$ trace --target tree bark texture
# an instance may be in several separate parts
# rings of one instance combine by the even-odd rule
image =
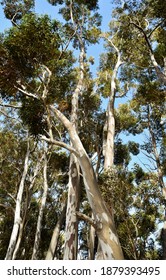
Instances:
[[[77,259],[78,239],[78,219],[76,214],[76,210],[77,212],[79,208],[80,186],[80,169],[78,160],[76,156],[72,154],[70,156],[69,174],[68,193],[68,198],[66,216],[65,242],[64,251],[64,259],[71,260],[75,260]],[[80,75],[77,86],[72,96],[72,100],[71,102],[72,106],[71,117],[71,122],[75,130],[77,131],[78,127],[78,106],[79,96],[80,96],[83,89],[84,69],[84,48],[83,44],[80,48],[80,54],[79,58],[80,68]]]
[[[123,259],[123,255],[115,227],[114,222],[106,205],[102,197],[98,187],[97,181],[93,167],[89,158],[76,131],[69,120],[57,109],[51,106],[52,111],[54,112],[59,119],[64,125],[68,131],[71,141],[79,162],[82,171],[84,183],[87,195],[94,217],[95,223],[96,221],[97,228],[96,232],[103,252],[104,259]]]

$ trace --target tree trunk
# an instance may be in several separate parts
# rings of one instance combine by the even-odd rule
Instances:
[[[29,141],[27,145],[27,150],[25,158],[24,167],[24,168],[21,181],[19,187],[17,195],[15,212],[14,219],[14,223],[12,231],[8,248],[7,253],[5,259],[8,260],[12,260],[13,256],[13,252],[14,252],[17,240],[21,222],[22,222],[21,215],[21,207],[23,194],[25,183],[26,176],[28,171],[28,164],[30,152],[29,145]]]
[[[68,187],[69,187],[68,192],[68,199],[66,215],[66,220],[65,237],[64,258],[64,260],[76,260],[77,258],[78,237],[78,219],[76,213],[76,212],[79,208],[79,203],[80,177],[79,172],[80,174],[79,165],[77,158],[73,155],[70,156],[69,178],[69,182]]]
[[[58,240],[61,227],[64,221],[66,212],[66,204],[63,208],[62,212],[58,220],[53,232],[51,240],[48,251],[47,250],[47,254],[45,260],[53,260],[54,258],[55,252],[57,245]]]
[[[41,232],[43,216],[46,203],[48,189],[47,172],[47,162],[46,151],[45,154],[44,160],[43,175],[43,184],[44,188],[41,201],[41,206],[40,206],[38,218],[36,231],[34,244],[32,256],[32,260],[36,260],[38,258],[39,248],[40,240],[41,236]]]
[[[106,170],[112,167],[114,163],[114,146],[115,130],[115,126],[114,107],[114,97],[112,98],[110,98],[106,115],[106,122],[105,122],[103,134],[104,134],[103,145],[104,164],[104,170]]]
[[[89,237],[88,248],[89,246],[88,255],[88,259],[90,260],[94,260],[95,256],[95,238],[96,232],[95,234],[95,229],[91,224],[90,227],[90,232]],[[93,216],[92,214],[92,218],[93,220]]]
[[[65,240],[64,253],[64,260],[77,260],[78,238],[78,219],[76,214],[75,214],[77,210],[78,212],[79,207],[80,187],[80,169],[78,160],[76,156],[72,154],[70,156],[69,174],[68,193],[68,198],[66,216]],[[80,75],[77,86],[72,96],[72,100],[71,102],[72,106],[71,117],[71,122],[73,126],[76,130],[77,132],[78,124],[78,104],[79,96],[80,96],[83,89],[84,69],[84,47],[82,44],[80,47],[80,54],[79,58],[80,68]]]
[[[162,232],[162,236],[163,254],[163,259],[166,259],[166,198],[165,187],[164,178],[162,170],[162,168],[159,155],[157,148],[157,145],[155,135],[151,125],[150,107],[150,104],[148,107],[148,124],[149,130],[151,137],[152,144],[153,150],[153,154],[155,158],[156,162],[158,177],[158,181],[164,197],[164,222]]]
[[[116,88],[116,80],[119,68],[123,63],[121,60],[121,55],[117,47],[113,44],[112,40],[107,38],[107,39],[111,44],[114,48],[117,54],[117,61],[113,70],[113,73],[111,79],[111,90],[109,98],[107,110],[106,115],[106,119],[104,127],[103,136],[103,145],[104,165],[104,169],[106,170],[112,167],[114,163],[114,148],[115,128],[115,124],[114,107]]]
[[[37,175],[40,169],[41,163],[41,162],[43,159],[44,158],[42,154],[42,157],[38,161],[34,170],[34,174],[32,178],[28,189],[26,195],[25,207],[24,208],[23,218],[20,224],[20,227],[18,236],[17,241],[13,255],[12,259],[14,260],[18,257],[17,256],[20,246],[22,239],[26,221],[28,209],[30,207],[31,197],[31,192],[35,182],[36,178]]]
[[[50,106],[52,110],[67,129],[70,136],[71,141],[79,162],[82,171],[84,183],[88,199],[93,213],[97,228],[96,232],[103,252],[104,259],[123,259],[123,255],[122,251],[117,234],[113,220],[107,207],[102,197],[98,187],[97,181],[93,167],[89,158],[86,152],[76,131],[71,122],[57,109],[52,106]]]
[[[23,234],[25,222],[23,218],[23,221],[21,221],[19,229],[18,237],[17,240],[14,252],[13,253],[12,260],[15,260],[17,256],[20,246]]]

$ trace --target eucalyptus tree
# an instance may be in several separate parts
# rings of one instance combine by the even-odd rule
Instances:
[[[165,210],[165,202],[166,198],[165,193],[165,179],[164,181],[165,173],[164,169],[165,155],[165,145],[164,143],[166,134],[165,119],[165,111],[166,105],[165,92],[162,87],[157,82],[153,81],[149,81],[150,76],[148,80],[144,78],[146,82],[142,83],[138,88],[137,93],[134,98],[131,102],[131,108],[137,113],[139,120],[139,124],[145,130],[147,135],[147,139],[141,147],[145,154],[145,155],[149,160],[149,165],[153,171],[153,168],[157,174],[158,180],[158,193],[161,191],[163,195],[163,205]],[[163,231],[163,258],[165,258],[165,236],[164,232],[165,226],[165,222],[164,222]],[[156,101],[156,99],[156,93],[158,97]],[[165,221],[165,213],[164,215],[164,221]]]
[[[76,129],[71,121],[68,117],[69,113],[60,111],[60,101],[70,98],[71,91],[74,87],[75,81],[73,81],[71,69],[72,59],[70,51],[66,51],[65,38],[63,31],[60,25],[57,21],[51,22],[46,15],[41,18],[37,18],[32,14],[23,17],[18,27],[13,27],[2,41],[1,46],[1,53],[5,62],[5,68],[1,63],[1,70],[3,74],[0,84],[3,96],[13,96],[19,99],[22,103],[22,107],[20,114],[25,124],[29,125],[30,131],[44,140],[53,145],[58,145],[63,148],[67,149],[77,157],[81,168],[88,199],[94,215],[94,221],[90,222],[96,227],[96,231],[103,251],[104,259],[121,259],[123,257],[116,231],[116,228],[99,190],[94,170],[89,157],[83,146]],[[59,129],[70,136],[72,146],[64,140],[63,134],[59,133]],[[33,40],[34,44],[30,44]],[[65,127],[64,131],[62,124]]]
[[[147,67],[151,71],[155,72],[156,77],[162,85],[166,85],[165,68],[165,20],[166,22],[165,11],[162,1],[152,1],[142,0],[140,1],[130,0],[128,1],[115,1],[118,3],[117,7],[114,11],[114,16],[117,17],[121,25],[121,32],[119,33],[120,37],[124,41],[124,45],[123,49],[126,54],[127,62],[131,64],[131,67],[135,66],[137,70],[134,77],[138,77]]]

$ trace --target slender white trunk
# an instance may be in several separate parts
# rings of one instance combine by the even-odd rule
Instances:
[[[41,201],[41,206],[40,206],[38,218],[36,231],[34,244],[32,256],[32,260],[34,260],[38,258],[39,244],[40,244],[41,232],[43,216],[46,203],[47,196],[48,190],[47,172],[47,160],[46,151],[45,153],[44,161],[43,174],[43,187],[44,187],[42,196]]]
[[[13,255],[12,259],[15,260],[17,256],[20,246],[22,240],[23,234],[25,227],[26,218],[28,209],[30,206],[31,196],[31,192],[35,182],[36,178],[37,175],[40,169],[41,163],[41,162],[43,159],[43,154],[42,156],[39,161],[38,161],[34,170],[34,174],[32,178],[28,189],[27,192],[25,205],[25,209],[23,209],[24,211],[23,218],[20,224],[20,228],[18,236],[17,241]]]
[[[115,130],[115,126],[114,107],[114,96],[112,101],[110,98],[106,115],[106,120],[104,128],[104,136],[106,136],[103,142],[103,146],[104,164],[104,169],[106,170],[112,167],[114,163],[114,146]]]
[[[165,70],[164,68],[164,72],[162,72],[159,65],[158,64],[152,51],[150,49],[150,57],[153,65],[155,69],[157,75],[160,82],[164,83],[166,86],[166,75]]]
[[[12,231],[8,248],[7,253],[5,259],[8,260],[12,260],[13,256],[13,253],[15,249],[16,244],[19,231],[21,222],[22,221],[21,216],[21,207],[23,194],[25,183],[26,176],[28,171],[28,164],[30,152],[29,145],[29,141],[27,145],[27,150],[24,163],[24,168],[21,180],[18,191],[17,195],[15,212],[14,219],[14,223]]]
[[[66,210],[66,204],[63,208],[62,212],[58,220],[53,232],[51,240],[48,251],[47,250],[47,254],[45,260],[53,260],[54,258],[55,253],[57,245],[60,232],[62,224],[63,224],[65,218]]]
[[[121,55],[119,51],[113,43],[112,40],[109,40],[109,41],[112,45],[116,51],[118,56],[117,59],[117,61],[115,65],[111,79],[111,90],[109,98],[107,110],[106,115],[106,119],[104,127],[103,136],[103,145],[104,165],[104,169],[106,170],[112,167],[114,163],[114,148],[115,128],[115,122],[114,109],[114,105],[116,89],[116,80],[119,68],[123,63],[121,60]]]

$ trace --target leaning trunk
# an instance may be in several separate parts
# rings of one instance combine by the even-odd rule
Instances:
[[[99,190],[95,173],[91,162],[87,154],[77,133],[71,122],[58,110],[52,106],[51,107],[52,110],[67,129],[70,136],[71,141],[79,162],[82,171],[84,183],[87,195],[94,217],[96,224],[96,233],[100,242],[104,258],[105,259],[123,259],[123,255],[115,227],[114,222],[106,205],[103,199]]]

